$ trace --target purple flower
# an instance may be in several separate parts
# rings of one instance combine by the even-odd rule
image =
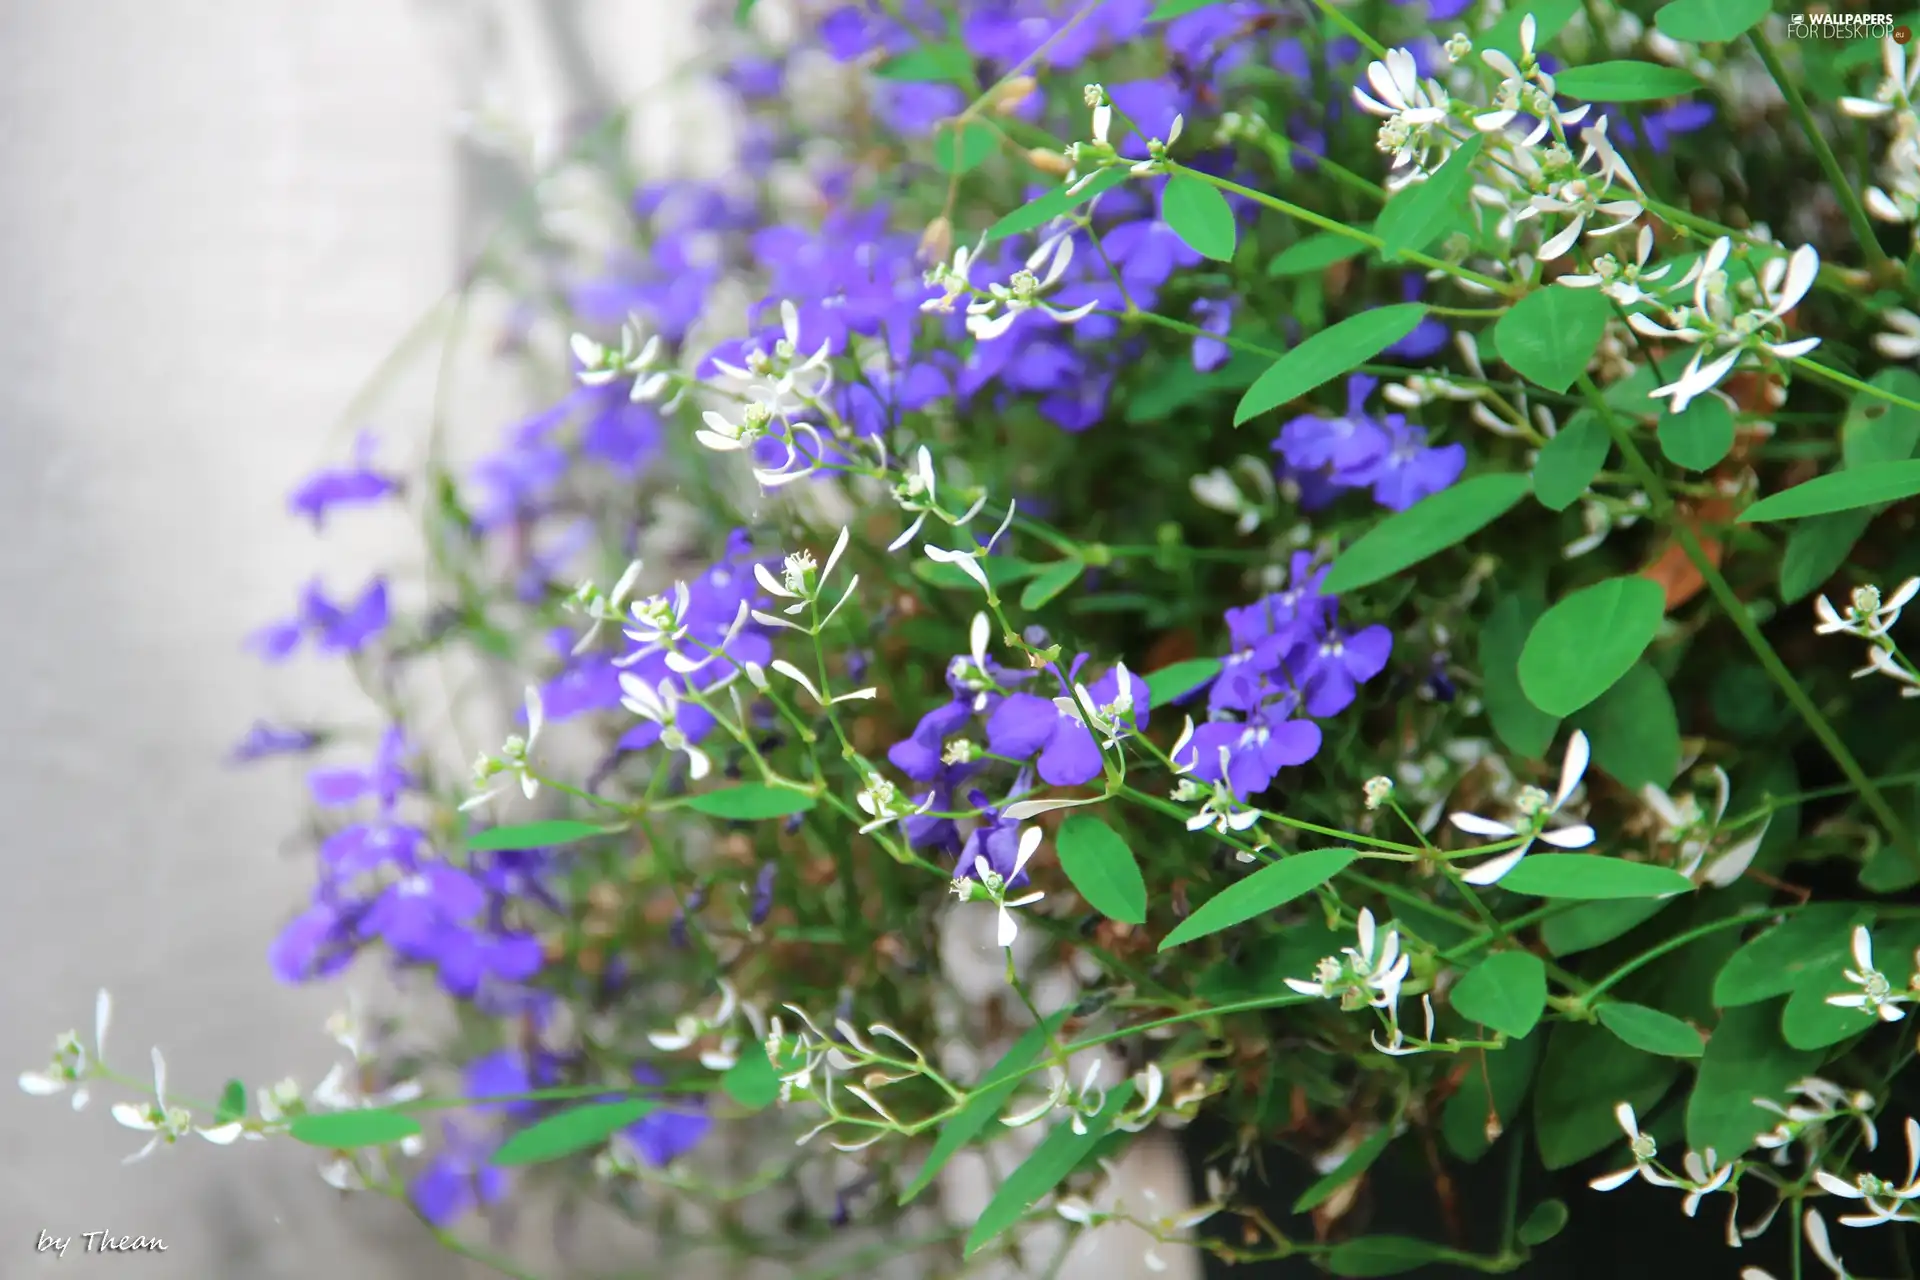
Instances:
[[[357,942],[350,918],[331,903],[317,902],[286,925],[269,948],[269,967],[279,981],[291,985],[330,978],[345,970],[357,953]]]
[[[357,652],[385,629],[389,621],[386,578],[376,576],[358,598],[342,606],[328,599],[319,580],[311,581],[302,593],[299,611],[293,619],[270,624],[251,635],[246,643],[271,662],[289,657],[303,639],[311,640],[316,651],[327,654]]]
[[[1353,485],[1371,485],[1375,502],[1392,511],[1404,510],[1417,502],[1452,485],[1464,471],[1467,452],[1462,444],[1426,447],[1427,431],[1407,424],[1396,414],[1383,423],[1389,442],[1388,450],[1370,467],[1352,477]]]
[[[343,468],[323,469],[315,473],[294,490],[289,500],[291,510],[308,518],[316,529],[321,528],[329,511],[335,507],[371,503],[401,490],[401,483],[397,478],[376,470],[371,463],[378,439],[369,431],[364,430],[356,436],[350,466]]]
[[[304,729],[276,727],[263,720],[256,720],[243,739],[232,748],[227,758],[229,764],[251,763],[277,755],[290,754],[303,754],[317,748],[324,740],[320,734]]]
[[[494,985],[523,983],[535,976],[544,965],[544,951],[537,937],[526,933],[467,928],[442,919],[433,936],[422,948],[422,958],[430,958],[437,970],[442,988],[457,998],[472,1000]]]
[[[1231,349],[1220,339],[1229,333],[1234,316],[1234,301],[1230,299],[1198,299],[1193,305],[1191,313],[1194,320],[1209,336],[1196,336],[1192,345],[1192,363],[1195,370],[1204,373],[1216,371],[1231,358]]]
[[[362,933],[382,936],[395,952],[409,959],[430,960],[449,939],[444,927],[472,919],[486,907],[487,894],[469,873],[444,865],[429,865],[383,889],[370,906],[361,924]]]
[[[383,810],[392,808],[400,791],[413,782],[402,762],[409,753],[401,726],[393,725],[384,732],[372,763],[364,768],[349,766],[318,769],[309,774],[308,782],[315,802],[324,807],[338,807],[348,805],[370,796],[378,798]]]
[[[1319,717],[1331,716],[1345,709],[1355,700],[1357,684],[1370,679],[1384,669],[1392,648],[1392,635],[1385,626],[1374,624],[1350,635],[1331,629],[1309,658],[1304,675],[1307,714]]]
[[[478,1208],[494,1205],[508,1195],[509,1177],[506,1171],[487,1162],[499,1143],[494,1139],[470,1135],[449,1122],[442,1121],[443,1144],[439,1154],[415,1175],[408,1185],[409,1198],[422,1217],[436,1227],[448,1227]]]
[[[1203,259],[1200,253],[1187,245],[1156,209],[1156,216],[1116,225],[1101,238],[1101,249],[1116,266],[1129,289],[1138,292],[1156,290],[1170,278],[1176,269],[1196,267]],[[1164,202],[1166,186],[1163,182],[1159,199]]]
[[[1348,379],[1347,411],[1342,417],[1330,418],[1316,414],[1302,415],[1286,423],[1273,447],[1282,454],[1289,466],[1304,471],[1328,471],[1337,475],[1362,471],[1376,462],[1389,445],[1385,434],[1378,424],[1366,416],[1364,406],[1379,381],[1367,375],[1354,375]]]
[[[660,1107],[621,1131],[642,1158],[655,1167],[662,1167],[695,1148],[706,1136],[712,1125],[711,1118],[694,1102]],[[642,1087],[661,1084],[659,1073],[642,1063],[632,1069],[634,1081]]]
[[[1245,798],[1265,790],[1282,767],[1302,764],[1316,756],[1322,744],[1322,730],[1311,721],[1290,719],[1293,695],[1286,695],[1254,709],[1244,721],[1218,720],[1197,726],[1186,754],[1175,763],[1188,765],[1196,778],[1213,783],[1223,777],[1221,761],[1226,760],[1225,778],[1236,794]]]
[[[1054,700],[1027,693],[1007,694],[987,720],[988,749],[994,754],[1023,761],[1037,754],[1038,775],[1051,786],[1071,786],[1085,783],[1102,773],[1101,751],[1069,691]],[[1145,727],[1150,700],[1145,681],[1127,671],[1132,707],[1118,718],[1137,728]],[[1086,690],[1097,712],[1114,705],[1120,694],[1119,677],[1124,668],[1117,666]],[[1062,684],[1066,688],[1087,659],[1082,654]]]

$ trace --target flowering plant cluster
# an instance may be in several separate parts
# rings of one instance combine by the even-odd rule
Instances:
[[[1745,0],[1265,4],[1247,0],[889,0],[780,6],[731,4],[712,29],[735,148],[726,178],[619,183],[611,121],[539,181],[538,217],[504,235],[474,285],[510,301],[496,347],[540,395],[478,466],[397,468],[370,434],[290,501],[316,528],[368,504],[410,503],[429,551],[424,597],[380,576],[338,594],[317,581],[251,644],[266,661],[341,657],[367,690],[367,725],[257,725],[235,755],[307,760],[316,882],[268,956],[287,983],[324,982],[377,955],[412,994],[458,1010],[458,1039],[345,1014],[331,1030],[351,1058],[316,1087],[232,1083],[205,1107],[107,1067],[105,993],[91,1047],[70,1033],[22,1087],[82,1102],[106,1080],[148,1096],[112,1111],[146,1146],[285,1135],[318,1148],[330,1184],[404,1198],[448,1245],[525,1276],[461,1224],[544,1188],[609,1204],[656,1232],[646,1274],[712,1249],[853,1275],[905,1255],[915,1275],[966,1274],[984,1254],[1042,1276],[1108,1223],[1228,1262],[1299,1258],[1335,1275],[1516,1271],[1632,1182],[1660,1189],[1750,1276],[1885,1273],[1920,1210],[1920,1123],[1906,1013],[1920,1002],[1920,766],[1899,617],[1919,589],[1920,315],[1920,121],[1904,44],[1780,44],[1787,20]],[[1152,1134],[1177,1134],[1198,1174],[1178,1206],[1116,1198],[1113,1171]],[[476,707],[500,716],[470,772],[452,758]],[[966,1167],[990,1186],[964,1213],[928,1191]],[[611,236],[581,229],[582,189],[618,195]],[[1878,1152],[1883,1127],[1904,1135],[1904,1174]]]

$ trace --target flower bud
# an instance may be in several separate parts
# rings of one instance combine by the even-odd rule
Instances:
[[[1037,86],[1037,80],[1031,76],[1023,75],[1012,78],[1001,85],[994,95],[989,109],[996,114],[1004,116],[1012,115],[1030,98]]]
[[[1066,176],[1071,170],[1071,164],[1061,153],[1045,148],[1033,148],[1027,152],[1026,158],[1029,164],[1036,169],[1055,176]]]
[[[953,227],[949,219],[942,215],[936,217],[926,228],[919,242],[918,254],[923,262],[944,263],[952,254]]]

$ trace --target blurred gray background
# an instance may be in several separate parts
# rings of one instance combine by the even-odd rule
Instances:
[[[539,147],[586,113],[636,101],[635,133],[644,166],[715,160],[688,150],[716,136],[698,101],[651,92],[695,46],[691,0],[0,0],[0,707],[0,849],[11,877],[0,899],[0,1276],[123,1274],[149,1280],[296,1280],[493,1275],[448,1256],[396,1205],[331,1192],[306,1151],[284,1141],[217,1148],[195,1139],[126,1167],[141,1138],[111,1121],[104,1093],[84,1112],[13,1088],[16,1072],[42,1068],[58,1031],[90,1032],[95,988],[116,997],[109,1061],[143,1075],[150,1044],[164,1048],[177,1091],[209,1099],[231,1075],[258,1087],[292,1073],[310,1088],[339,1056],[321,1028],[343,989],[278,987],[265,964],[268,942],[311,889],[311,857],[284,848],[300,813],[301,769],[282,763],[235,773],[221,759],[253,719],[365,718],[345,674],[322,660],[269,668],[239,649],[247,631],[290,612],[301,584],[316,571],[338,592],[405,563],[416,539],[399,513],[344,512],[321,539],[286,512],[287,491],[316,466],[341,459],[360,425],[388,437],[387,465],[408,465],[435,403],[431,344],[364,414],[352,410],[370,374],[439,303],[525,186],[514,165],[468,140],[463,118],[505,114]],[[1144,1240],[1122,1227],[1082,1243],[1066,1273],[1138,1277]],[[164,1255],[34,1254],[37,1237],[98,1231],[163,1238]],[[512,393],[463,370],[450,417],[495,438]],[[1127,1187],[1158,1186],[1167,1209],[1184,1198],[1178,1155],[1161,1141],[1128,1156]],[[566,1275],[534,1230],[513,1251],[551,1280]],[[1191,1254],[1167,1249],[1173,1277],[1198,1274]],[[949,1189],[977,1207],[985,1187]]]
[[[220,758],[253,718],[354,708],[344,677],[320,661],[269,669],[238,649],[245,632],[287,612],[308,574],[353,587],[396,548],[395,527],[348,514],[321,539],[285,512],[287,490],[318,463],[341,457],[357,421],[340,421],[356,388],[446,289],[515,189],[454,128],[460,112],[491,98],[538,123],[634,90],[681,53],[691,17],[681,0],[446,0],[0,0],[0,678],[8,727],[0,744],[0,838],[10,879],[1,897],[0,1277],[109,1273],[161,1280],[463,1275],[403,1213],[378,1199],[338,1197],[315,1177],[311,1156],[286,1142],[218,1149],[196,1139],[124,1168],[139,1136],[113,1123],[101,1098],[77,1117],[63,1100],[20,1095],[14,1073],[41,1067],[57,1031],[90,1031],[94,988],[106,985],[118,1003],[109,1061],[144,1073],[148,1045],[162,1045],[179,1088],[209,1098],[229,1074],[259,1085],[293,1072],[310,1087],[337,1056],[321,1025],[341,991],[280,989],[264,962],[268,942],[311,885],[310,863],[280,850],[298,812],[298,768],[226,771]],[[165,1255],[34,1257],[36,1236],[98,1230],[163,1237]],[[416,437],[432,388],[405,379],[365,421],[402,441]],[[627,77],[602,84],[595,66],[623,67]]]

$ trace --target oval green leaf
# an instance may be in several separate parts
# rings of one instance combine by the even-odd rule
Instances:
[[[226,1082],[216,1107],[215,1118],[216,1124],[224,1124],[245,1118],[247,1111],[247,1093],[244,1083],[237,1079],[231,1079]]]
[[[1612,446],[1611,438],[1603,422],[1592,411],[1582,410],[1574,415],[1540,450],[1533,470],[1533,491],[1538,501],[1550,510],[1563,511],[1584,494],[1604,466]]]
[[[1533,626],[1522,650],[1517,669],[1522,690],[1533,704],[1549,714],[1567,716],[1599,698],[1635,665],[1657,633],[1665,616],[1665,596],[1658,584],[1637,575],[1609,579],[1572,593],[1553,605]]]
[[[1048,566],[1025,585],[1020,598],[1020,606],[1025,609],[1038,609],[1053,600],[1077,581],[1086,566],[1078,558],[1069,558]]]
[[[1312,274],[1358,255],[1366,249],[1365,243],[1352,237],[1329,233],[1321,233],[1306,238],[1290,246],[1272,259],[1267,268],[1269,278]]]
[[[1613,1113],[1617,1102],[1626,1101],[1644,1116],[1664,1094],[1681,1067],[1677,1061],[1640,1052],[1598,1026],[1576,1021],[1554,1024],[1534,1089],[1532,1113],[1541,1162],[1550,1170],[1564,1169],[1620,1141],[1621,1131]]]
[[[1351,1240],[1337,1246],[1326,1257],[1326,1266],[1332,1275],[1344,1277],[1376,1277],[1402,1274],[1445,1257],[1448,1251],[1442,1246],[1412,1237],[1389,1235],[1374,1235]]]
[[[1169,934],[1158,949],[1164,951],[1259,916],[1316,889],[1351,864],[1358,855],[1353,849],[1331,848],[1300,853],[1277,860],[1215,894]]]
[[[1634,102],[1660,100],[1693,92],[1701,87],[1700,79],[1684,69],[1634,60],[1622,60],[1571,66],[1554,76],[1556,92],[1591,102]]]
[[[720,1087],[736,1104],[749,1111],[763,1110],[777,1099],[780,1087],[780,1078],[761,1043],[748,1046],[735,1064],[720,1076]]]
[[[1130,175],[1126,166],[1099,171],[1086,185],[1070,196],[1063,188],[1040,197],[1006,214],[988,229],[985,239],[989,243],[1038,229],[1064,214],[1123,184]]]
[[[1409,335],[1425,316],[1426,308],[1414,302],[1370,309],[1312,335],[1277,360],[1244,394],[1234,414],[1234,426],[1297,398],[1364,363]]]
[[[816,797],[782,787],[751,783],[691,796],[686,805],[697,812],[724,819],[744,821],[784,818],[811,810],[816,804]]]
[[[1066,876],[1088,904],[1107,918],[1132,925],[1146,922],[1147,895],[1146,886],[1133,853],[1125,841],[1096,816],[1078,814],[1068,819],[1056,836],[1056,854]]]
[[[1168,180],[1163,192],[1161,213],[1163,221],[1191,248],[1204,257],[1223,262],[1232,260],[1236,244],[1236,227],[1233,212],[1218,188],[1200,178],[1184,172],[1176,172]]]
[[[970,90],[974,83],[971,56],[964,46],[953,41],[923,44],[876,66],[872,72],[878,78],[907,83],[949,83]]]
[[[1197,658],[1177,662],[1144,676],[1152,707],[1162,706],[1198,688],[1218,675],[1223,666],[1222,660],[1214,658]]]
[[[1598,289],[1577,289],[1558,284],[1535,290],[1509,309],[1494,326],[1493,335],[1501,360],[1530,381],[1555,392],[1565,392],[1589,366],[1612,312],[1608,299]]]
[[[343,1150],[394,1143],[421,1133],[422,1128],[418,1121],[403,1113],[381,1109],[359,1109],[347,1111],[316,1113],[297,1117],[290,1123],[288,1131],[292,1138],[308,1145],[330,1149]]]
[[[1716,1025],[1706,1045],[1686,1111],[1685,1126],[1687,1144],[1695,1150],[1748,1151],[1757,1135],[1770,1131],[1778,1122],[1778,1115],[1757,1104],[1756,1099],[1783,1100],[1789,1084],[1820,1066],[1821,1054],[1793,1048],[1781,1038],[1779,1006],[1759,1004],[1726,1011]]]
[[[1656,11],[1655,24],[1659,31],[1675,40],[1698,43],[1727,42],[1735,39],[1765,19],[1770,10],[1769,0],[1675,0]]]
[[[1612,1001],[1600,1005],[1595,1011],[1600,1023],[1626,1044],[1647,1053],[1674,1058],[1697,1058],[1703,1054],[1704,1040],[1690,1024],[1659,1010],[1629,1002]]]
[[[1517,665],[1528,631],[1544,609],[1544,601],[1526,592],[1502,593],[1480,630],[1478,655],[1482,680],[1482,701],[1496,735],[1511,752],[1531,760],[1541,759],[1559,728],[1560,718],[1541,711],[1527,699],[1518,682]]]
[[[1530,854],[1498,882],[1501,888],[1533,896],[1578,900],[1657,898],[1692,890],[1692,882],[1673,869],[1598,855],[1576,854]]]
[[[1695,398],[1681,414],[1662,414],[1657,427],[1657,435],[1664,456],[1675,465],[1692,470],[1705,471],[1719,464],[1732,449],[1735,438],[1735,422],[1731,409],[1715,396],[1705,395]]]
[[[1489,525],[1516,505],[1529,492],[1530,480],[1525,474],[1498,472],[1472,477],[1426,498],[1380,522],[1336,558],[1321,589],[1331,595],[1377,583],[1456,544]]]
[[[1516,1236],[1521,1243],[1529,1247],[1536,1247],[1556,1237],[1564,1228],[1569,1220],[1569,1208],[1563,1200],[1549,1199],[1538,1203],[1517,1229]]]
[[[1085,1133],[1075,1133],[1072,1123],[1058,1122],[1026,1160],[1006,1178],[976,1221],[965,1242],[964,1255],[969,1257],[1017,1222],[1081,1163],[1099,1142],[1134,1092],[1132,1081],[1125,1081],[1108,1093],[1098,1113],[1084,1122]]]
[[[1920,493],[1920,458],[1867,464],[1820,476],[1752,504],[1738,516],[1740,522],[1793,519],[1849,510],[1902,500]]]
[[[1545,1009],[1548,991],[1544,962],[1530,952],[1515,950],[1495,953],[1462,977],[1452,990],[1449,999],[1454,1010],[1470,1020],[1518,1039],[1529,1035]]]
[[[1679,767],[1681,746],[1677,712],[1665,680],[1645,661],[1635,663],[1621,680],[1574,718],[1574,724],[1589,735],[1593,763],[1624,786],[1636,791],[1650,783],[1664,788],[1673,781]]]
[[[979,119],[968,119],[957,122],[943,122],[935,136],[932,148],[935,163],[942,171],[957,177],[970,172],[991,157],[998,143],[998,132],[993,125]]]
[[[657,1099],[635,1098],[615,1102],[593,1103],[577,1106],[541,1120],[507,1138],[488,1161],[495,1166],[510,1167],[543,1163],[601,1145],[617,1131],[643,1118],[658,1107]]]
[[[1374,231],[1382,240],[1381,257],[1392,260],[1407,252],[1423,250],[1458,214],[1472,181],[1472,167],[1484,145],[1484,135],[1476,135],[1455,150],[1444,164],[1424,181],[1403,188],[1388,199],[1375,224]]]
[[[1714,1005],[1724,1008],[1736,1007],[1791,993],[1809,973],[1839,972],[1848,956],[1853,926],[1872,920],[1872,910],[1848,903],[1819,903],[1810,905],[1745,944],[1725,961],[1715,978],[1712,991]]]
[[[573,843],[596,836],[616,832],[622,828],[570,820],[550,820],[488,829],[471,834],[466,841],[466,849],[471,852],[512,851],[547,848]]]

